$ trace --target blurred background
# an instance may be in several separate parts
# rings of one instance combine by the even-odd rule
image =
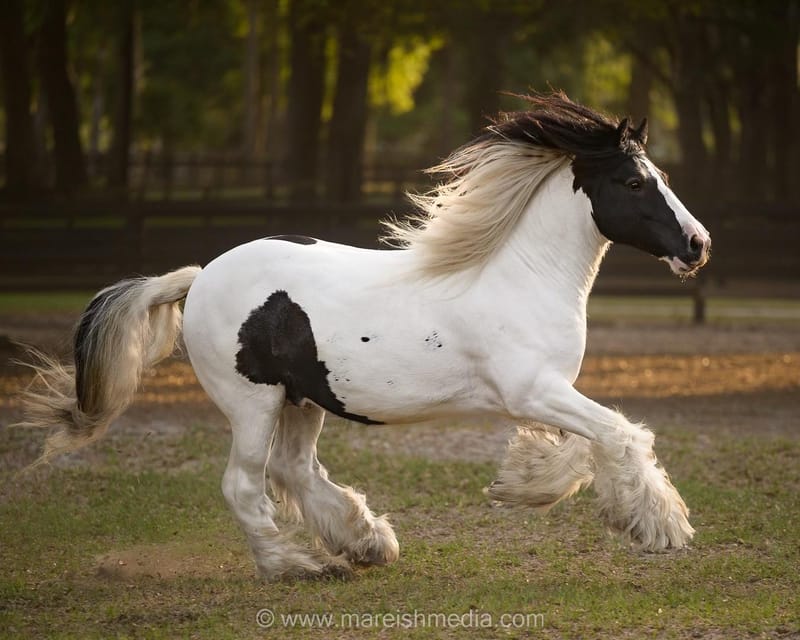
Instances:
[[[202,263],[237,243],[273,233],[302,233],[374,247],[380,217],[410,211],[403,192],[430,188],[432,179],[421,172],[472,137],[499,111],[523,107],[511,94],[562,88],[574,99],[615,115],[650,118],[650,156],[671,175],[672,187],[714,236],[714,257],[701,280],[679,291],[700,297],[715,287],[727,294],[794,296],[800,271],[800,97],[798,90],[799,0],[437,0],[119,0],[4,0],[0,5],[0,131],[0,289],[91,288],[131,273],[152,273],[190,262]],[[615,248],[597,289],[613,293],[672,292],[678,285],[651,259]]]

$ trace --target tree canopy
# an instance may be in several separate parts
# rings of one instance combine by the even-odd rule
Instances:
[[[210,0],[201,2],[138,0],[102,3],[91,0],[6,0],[0,4],[0,84],[4,196],[30,199],[54,190],[70,196],[95,191],[125,193],[129,160],[147,154],[227,154],[247,162],[267,159],[279,168],[292,198],[303,201],[320,197],[345,202],[360,199],[364,167],[377,158],[396,165],[430,163],[466,141],[499,110],[520,107],[510,93],[563,88],[572,98],[619,115],[650,118],[653,156],[667,165],[689,201],[800,203],[800,97],[798,93],[798,40],[800,36],[800,0],[599,0],[593,3],[576,0],[394,0]]]

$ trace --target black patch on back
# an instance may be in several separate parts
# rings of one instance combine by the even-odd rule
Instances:
[[[305,397],[338,416],[366,424],[382,424],[365,416],[347,412],[344,404],[332,391],[327,380],[329,370],[324,362],[318,359],[316,344],[308,316],[300,306],[291,300],[287,292],[280,290],[273,293],[264,304],[252,311],[238,332],[240,348],[236,356],[236,371],[253,383],[273,385],[281,384],[285,387],[287,399],[297,406]]]
[[[281,235],[271,236],[265,239],[280,240],[294,243],[304,245],[312,245],[317,243],[316,239],[311,237],[300,235],[289,234],[285,235]]]

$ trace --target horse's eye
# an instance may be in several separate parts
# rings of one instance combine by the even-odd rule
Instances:
[[[632,191],[636,192],[641,190],[642,185],[640,180],[636,178],[632,178],[626,181],[626,186]]]

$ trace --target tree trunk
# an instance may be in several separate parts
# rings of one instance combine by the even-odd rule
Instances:
[[[96,53],[93,83],[88,147],[88,166],[89,174],[94,178],[98,171],[98,159],[100,151],[101,122],[105,114],[105,86],[103,73],[106,62],[106,47],[98,47]]]
[[[82,150],[79,135],[79,120],[76,95],[67,70],[68,61],[66,27],[66,15],[65,0],[52,0],[45,4],[39,34],[39,63],[42,80],[48,98],[51,123],[53,132],[57,190],[64,192],[79,190],[87,185],[86,159]]]
[[[709,118],[713,135],[714,145],[710,171],[711,180],[714,185],[724,185],[730,183],[733,146],[733,136],[729,113],[730,93],[727,87],[721,80],[714,83],[713,89],[706,97]]]
[[[279,98],[281,94],[281,75],[280,71],[281,63],[279,40],[279,33],[281,29],[280,20],[280,14],[275,0],[271,0],[266,3],[265,24],[265,32],[264,36],[267,43],[266,62],[267,93],[266,110],[264,118],[264,130],[261,142],[262,146],[272,147],[271,154],[274,158],[276,151],[278,133],[276,126],[279,114]]]
[[[135,15],[135,0],[123,0],[118,6],[120,35],[118,52],[117,85],[112,142],[109,155],[108,187],[118,191],[121,196],[126,196],[128,183],[134,84]]]
[[[769,110],[772,117],[768,120],[771,130],[771,142],[774,152],[774,165],[771,175],[772,190],[776,200],[792,201],[799,192],[797,183],[800,167],[797,163],[797,148],[800,143],[800,124],[798,120],[800,113],[800,100],[798,94],[798,80],[797,57],[800,14],[800,3],[796,0],[787,0],[777,5],[773,5],[776,10],[775,48],[773,58],[769,68],[772,105]]]
[[[504,47],[508,32],[505,15],[498,9],[490,8],[477,11],[472,20],[466,24],[466,31],[462,32],[462,46],[465,53],[466,68],[464,76],[466,80],[465,99],[470,135],[477,135],[489,122],[489,118],[494,117],[500,109],[500,93],[504,88]]]
[[[750,202],[762,202],[766,196],[767,139],[765,133],[767,119],[765,115],[765,86],[762,71],[751,62],[747,60],[745,69],[741,71],[734,80],[737,90],[737,100],[741,126],[740,148],[737,184],[740,190],[739,197]]]
[[[260,15],[259,8],[260,3],[255,0],[247,0],[247,19],[248,29],[245,47],[244,66],[244,113],[242,133],[242,153],[244,158],[252,159],[255,154],[258,144],[258,127],[260,107],[260,90],[259,19]]]
[[[0,71],[3,83],[2,90],[5,112],[5,190],[10,196],[23,197],[38,187],[37,157],[33,121],[30,110],[31,91],[27,64],[28,58],[25,39],[23,7],[21,0],[3,0],[0,4]]]
[[[733,170],[734,138],[730,114],[731,98],[731,88],[728,76],[728,66],[732,48],[727,40],[726,35],[716,22],[707,26],[708,37],[703,39],[700,44],[703,58],[708,61],[706,69],[706,85],[703,98],[713,138],[713,151],[710,158],[708,178],[716,190],[719,186],[730,185],[734,179]],[[728,188],[724,188],[720,193],[721,198],[720,205],[725,204],[725,200],[734,201],[737,196]]]
[[[448,43],[438,53],[438,74],[440,90],[438,91],[440,104],[439,109],[439,124],[438,129],[435,133],[435,142],[431,156],[443,158],[450,154],[457,145],[457,141],[460,137],[460,132],[455,130],[453,114],[454,107],[459,101],[458,94],[459,78],[458,59],[457,52],[452,44]]]
[[[294,0],[290,5],[289,26],[290,40],[290,66],[291,72],[288,89],[287,126],[287,153],[286,168],[291,200],[296,202],[313,201],[316,197],[317,171],[318,166],[321,123],[321,111],[324,89],[325,51],[325,17],[314,0]]]
[[[367,84],[370,65],[371,47],[351,12],[347,10],[339,29],[338,75],[331,122],[329,128],[327,151],[326,196],[336,202],[351,202],[360,199],[363,167],[363,153],[367,116]]]
[[[632,55],[631,81],[629,87],[627,105],[628,113],[637,123],[643,118],[650,116],[651,101],[650,94],[653,83],[653,73],[641,58],[636,55]]]
[[[706,180],[708,169],[708,156],[703,137],[703,111],[702,107],[705,82],[703,75],[704,67],[699,43],[703,35],[702,23],[694,17],[680,14],[677,18],[676,31],[677,41],[673,47],[672,58],[673,95],[679,122],[678,137],[681,150],[681,170],[679,174],[680,187],[690,205],[701,206],[705,204]]]

